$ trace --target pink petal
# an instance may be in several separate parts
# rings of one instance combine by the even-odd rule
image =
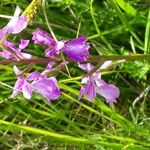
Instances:
[[[6,35],[9,33],[16,34],[20,32],[27,27],[28,22],[26,17],[24,16],[19,17],[19,15],[21,11],[19,7],[17,5],[16,11],[15,9],[14,15],[5,27],[2,28],[2,30],[0,30],[1,36],[0,34],[0,39],[1,39]]]
[[[89,101],[93,101],[94,98],[95,100],[96,95],[96,91],[95,86],[96,86],[93,81],[89,81],[89,83],[83,86],[80,91],[80,94],[78,99],[82,99],[81,98],[84,94],[88,94],[87,95],[89,99]]]
[[[19,49],[23,49],[27,47],[29,43],[29,40],[21,40],[19,45]]]
[[[0,57],[2,57],[6,59],[9,59],[13,57],[12,54],[8,53],[10,52],[5,51],[4,52],[0,52]]]
[[[22,91],[22,88],[24,84],[25,80],[20,78],[16,81],[16,82],[13,89],[13,94],[12,92],[11,98],[15,97],[16,95]]]
[[[36,71],[35,71],[31,73],[26,77],[26,80],[31,81],[33,81],[39,79],[40,75],[41,76],[40,72]]]
[[[27,82],[26,81],[22,88],[23,96],[27,99],[31,99],[32,93],[31,85]]]

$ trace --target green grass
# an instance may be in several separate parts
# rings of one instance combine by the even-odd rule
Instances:
[[[150,109],[150,97],[149,93],[144,91],[149,85],[149,70],[150,66],[149,61],[138,61],[126,62],[118,65],[112,69],[102,72],[102,79],[106,80],[108,83],[112,83],[119,87],[121,92],[120,96],[115,104],[106,104],[103,98],[98,96],[92,104],[85,98],[78,102],[78,97],[81,84],[80,85],[81,76],[84,75],[75,63],[68,64],[69,71],[71,75],[69,79],[68,72],[64,69],[54,74],[58,80],[63,95],[57,100],[50,103],[40,95],[34,94],[31,100],[24,99],[22,95],[18,95],[15,99],[10,99],[12,90],[8,85],[13,86],[16,80],[15,76],[12,69],[12,65],[0,65],[0,149],[6,150],[10,149],[17,150],[28,150],[33,149],[38,150],[42,149],[55,150],[92,150],[90,149],[99,150],[150,150]],[[31,33],[39,27],[49,32],[49,27],[51,27],[55,35],[59,39],[69,39],[74,38],[78,35],[85,35],[89,39],[88,44],[91,46],[90,51],[90,56],[97,55],[119,55],[142,54],[149,54],[150,48],[150,12],[149,8],[150,4],[148,1],[130,0],[132,1],[120,0],[82,0],[47,0],[46,6],[47,22],[41,7],[34,19],[26,29],[20,34],[13,36],[9,36],[9,40],[16,42],[21,38],[27,38],[31,39]],[[29,4],[31,0],[2,0],[0,3],[0,14],[7,15],[12,15],[17,4],[24,10]],[[38,57],[43,56],[44,47],[35,44],[31,41],[28,51]],[[8,21],[8,19],[0,18],[0,27],[3,27]],[[39,64],[34,66],[34,70],[44,70],[44,65]],[[19,68],[25,68],[25,65],[20,65]],[[138,101],[133,105],[134,101],[138,98]],[[142,92],[145,93],[139,97]]]

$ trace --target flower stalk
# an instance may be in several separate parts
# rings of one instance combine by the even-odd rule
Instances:
[[[134,55],[130,55],[118,56],[112,55],[114,56],[109,55],[109,56],[107,55],[95,56],[88,58],[89,59],[85,62],[95,62],[99,63],[100,60],[103,59],[103,61],[110,61],[108,60],[116,61],[120,60],[129,61],[141,61],[146,60],[150,61],[150,54],[138,54]],[[16,64],[20,65],[24,64],[28,64],[32,63],[37,64],[47,64],[49,62],[60,62],[64,61],[60,58],[52,57],[54,58],[36,58],[26,59],[22,59],[19,61],[15,60],[17,59],[5,60],[1,60],[0,63],[1,65]],[[66,59],[66,61],[73,62],[72,60]]]

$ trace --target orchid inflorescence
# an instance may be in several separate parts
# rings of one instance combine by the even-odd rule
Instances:
[[[95,67],[91,63],[84,64],[82,63],[87,61],[89,53],[90,46],[86,44],[87,38],[83,37],[76,38],[69,41],[61,40],[57,41],[48,33],[39,28],[31,34],[33,34],[32,40],[37,44],[43,45],[49,47],[45,51],[45,57],[52,58],[60,54],[60,53],[64,53],[69,59],[78,63],[79,68],[83,70],[88,73]],[[13,68],[15,73],[17,77],[17,80],[13,88],[13,92],[11,96],[12,98],[18,95],[21,91],[26,99],[31,99],[33,91],[39,93],[49,101],[53,100],[58,99],[61,93],[57,83],[57,79],[53,76],[48,78],[48,73],[53,70],[54,62],[49,62],[43,72],[34,71],[30,72],[26,77],[24,72],[19,70],[16,65]],[[23,59],[31,59],[33,56],[30,54],[26,53],[22,50],[28,46],[30,40],[21,40],[18,47],[17,47],[12,43],[6,39],[8,34],[15,34],[19,33],[27,27],[28,22],[26,16],[19,16],[20,12],[19,6],[17,7],[13,16],[7,25],[0,30],[0,45],[3,51],[0,53],[0,57],[7,59],[15,59],[19,61]],[[84,94],[88,96],[89,101],[93,101],[98,93],[105,98],[107,103],[112,103],[116,101],[116,99],[119,95],[119,90],[115,85],[106,83],[105,81],[101,79],[100,69],[105,68],[111,64],[111,61],[107,61],[97,70],[91,75],[83,77],[81,83],[84,84],[80,91],[78,99],[81,99]]]

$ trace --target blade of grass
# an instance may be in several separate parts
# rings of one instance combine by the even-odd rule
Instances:
[[[146,28],[145,33],[145,37],[144,48],[145,54],[149,54],[150,52],[150,11],[149,9],[149,14],[148,15]]]
[[[115,9],[116,13],[122,22],[130,31],[130,32],[137,41],[139,44],[143,46],[143,43],[138,36],[134,31],[128,22],[128,21],[125,16],[120,9],[117,4],[116,1],[112,0],[109,0],[108,3],[110,3],[113,8]]]

